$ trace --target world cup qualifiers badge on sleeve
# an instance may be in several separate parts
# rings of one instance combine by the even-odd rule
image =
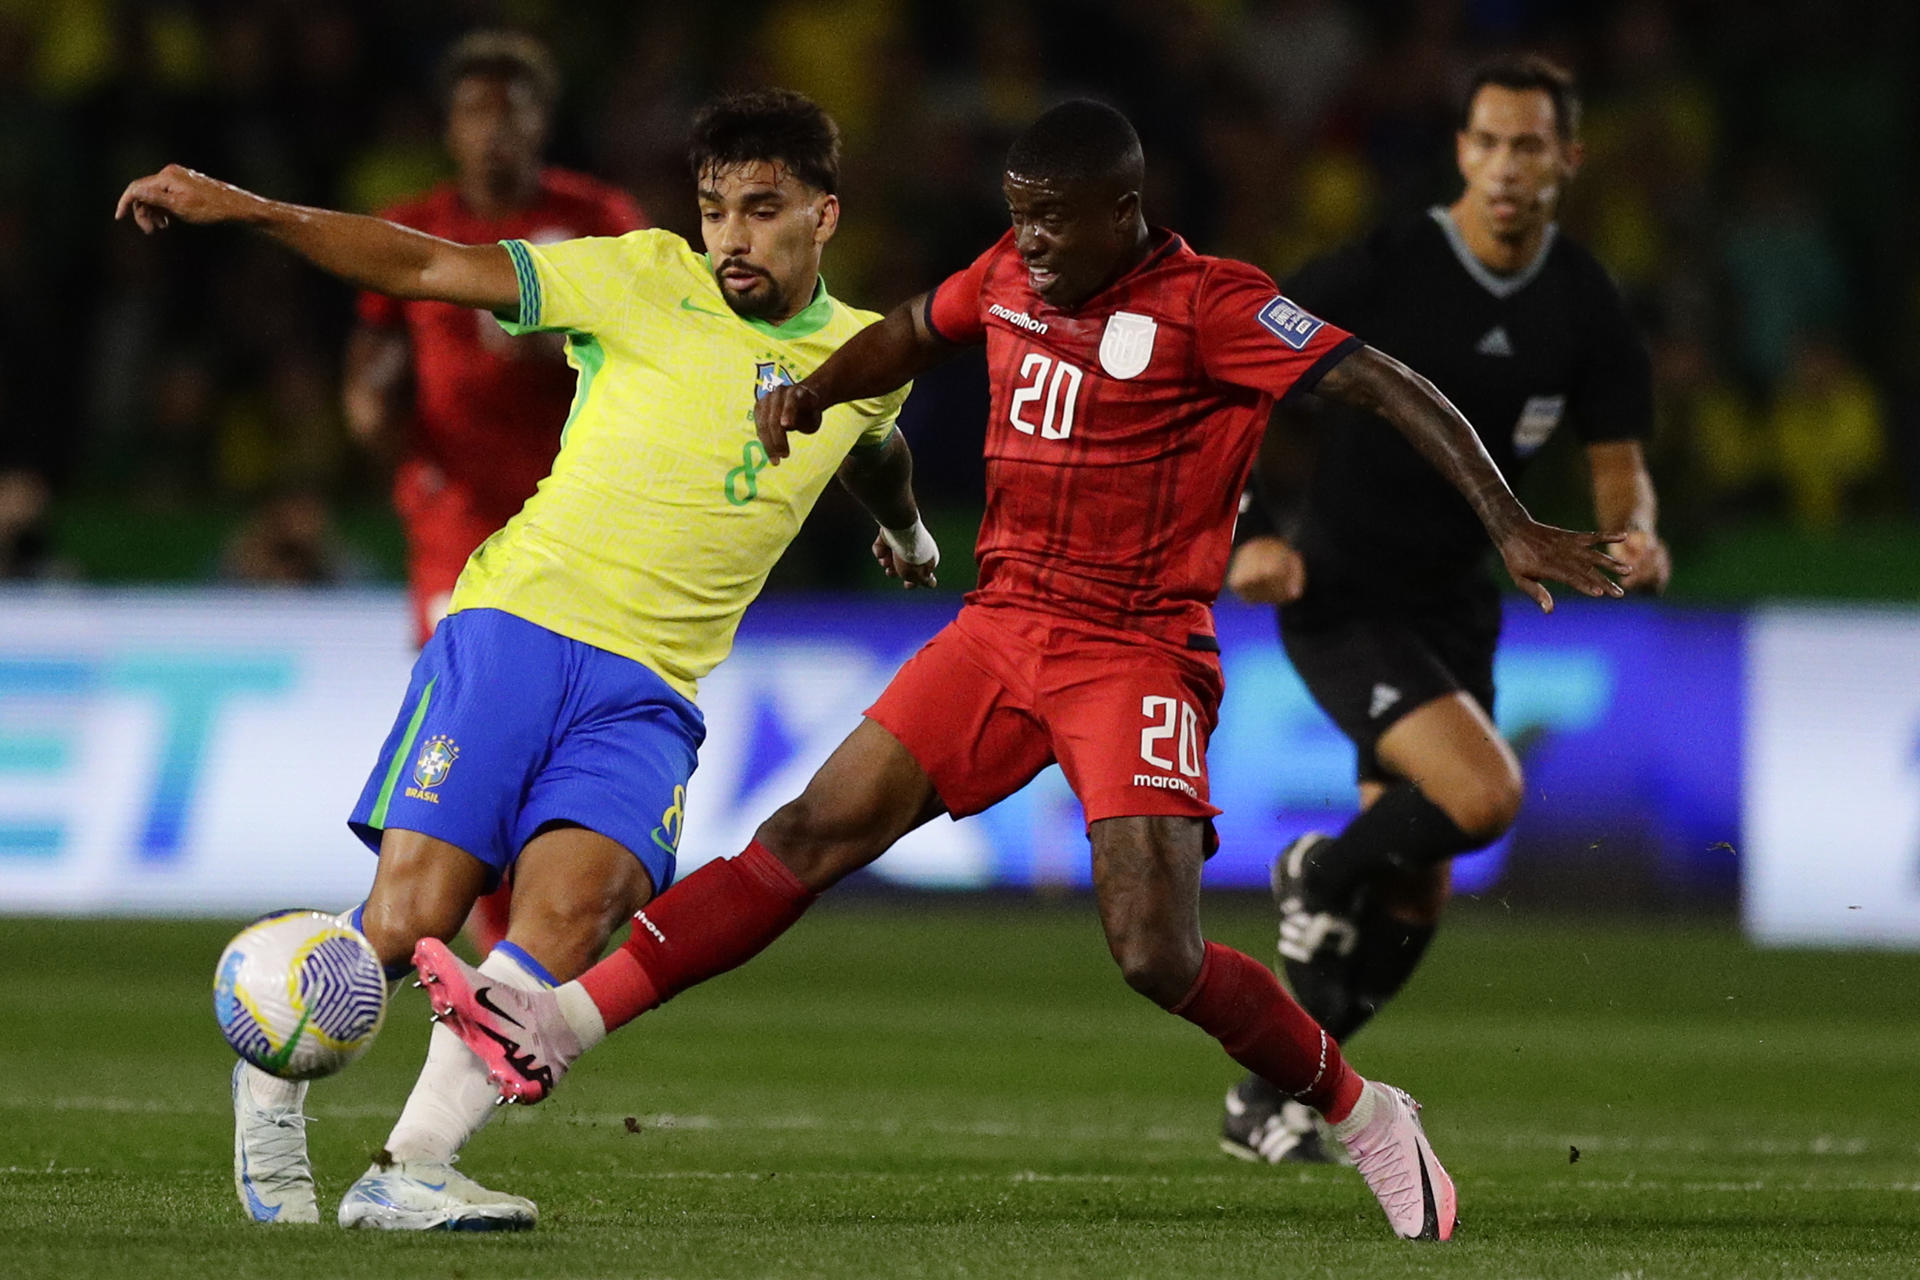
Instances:
[[[440,798],[434,789],[446,779],[459,755],[459,748],[451,737],[443,734],[434,736],[425,743],[414,764],[413,779],[417,785],[404,790],[407,797],[438,804]]]
[[[1259,311],[1257,318],[1262,325],[1295,351],[1303,351],[1324,322],[1299,307],[1284,296],[1277,295]]]

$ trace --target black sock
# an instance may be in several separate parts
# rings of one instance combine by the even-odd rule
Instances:
[[[1412,783],[1399,783],[1358,816],[1331,843],[1321,846],[1305,867],[1305,878],[1314,895],[1328,902],[1348,903],[1361,886],[1384,874],[1429,866],[1480,846],[1482,842],[1466,834]]]
[[[1376,910],[1361,925],[1356,950],[1348,959],[1348,1008],[1343,1032],[1333,1034],[1341,1042],[1365,1025],[1409,980],[1437,930],[1435,925],[1410,923]]]
[[[1336,1042],[1340,1042],[1365,1022],[1371,1011],[1361,1010],[1352,978],[1352,956],[1336,957],[1327,956],[1305,964],[1290,959],[1282,961],[1286,979],[1296,1000]]]

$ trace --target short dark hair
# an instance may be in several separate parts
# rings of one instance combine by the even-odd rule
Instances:
[[[1482,64],[1473,74],[1460,107],[1460,128],[1464,131],[1470,120],[1473,104],[1480,90],[1490,85],[1512,90],[1545,92],[1554,108],[1556,132],[1562,142],[1572,142],[1580,126],[1581,103],[1572,73],[1558,63],[1538,54],[1524,53],[1503,56]]]
[[[1073,180],[1096,178],[1116,178],[1136,186],[1144,180],[1144,156],[1139,137],[1125,115],[1110,105],[1093,99],[1074,99],[1057,105],[1041,115],[1016,138],[1006,156],[1005,171],[1021,176]]]
[[[687,156],[696,181],[711,171],[764,161],[784,166],[793,176],[814,189],[831,194],[837,190],[840,160],[840,136],[837,124],[815,101],[792,90],[768,88],[725,95],[704,105],[695,115]]]
[[[509,30],[478,30],[465,35],[450,48],[442,60],[439,71],[439,85],[442,103],[450,103],[454,90],[461,81],[472,76],[493,77],[525,83],[531,88],[543,108],[551,110],[558,98],[561,78],[554,60],[546,46],[533,36]]]

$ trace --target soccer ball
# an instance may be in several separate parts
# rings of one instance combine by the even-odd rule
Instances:
[[[367,938],[331,915],[306,909],[272,913],[248,925],[226,946],[215,973],[214,1014],[228,1043],[244,1059],[268,1073],[288,1080],[307,1080],[336,1073],[369,1048],[383,1021],[388,987],[382,965]]]

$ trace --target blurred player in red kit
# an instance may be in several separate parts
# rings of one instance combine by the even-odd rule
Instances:
[[[416,645],[424,645],[445,612],[457,578],[471,553],[517,512],[551,468],[577,384],[558,335],[507,336],[489,314],[437,301],[405,301],[367,292],[358,301],[359,325],[349,339],[343,390],[347,423],[357,439],[394,464],[394,504],[405,526]],[[518,239],[542,244],[588,236],[616,236],[648,225],[633,198],[609,184],[541,163],[559,83],[551,57],[539,42],[518,33],[482,31],[465,36],[448,52],[441,75],[446,121],[445,142],[456,176],[414,200],[382,211],[381,218],[463,244]],[[467,932],[483,953],[505,935],[508,886],[477,903]]]
[[[1395,424],[1473,505],[1519,583],[1545,603],[1544,576],[1594,595],[1618,594],[1596,536],[1549,528],[1527,517],[1468,423],[1420,376],[1288,301],[1256,267],[1200,254],[1142,217],[1143,155],[1131,124],[1110,106],[1079,100],[1049,110],[1013,143],[1002,184],[1013,228],[971,266],[862,332],[799,384],[775,389],[757,404],[758,431],[772,461],[789,455],[789,433],[815,431],[826,407],[896,386],[965,346],[985,344],[992,392],[986,433],[987,509],[979,540],[980,584],[956,619],[909,661],[799,796],[763,823],[744,852],[696,871],[640,912],[625,946],[574,982],[539,994],[506,990],[429,940],[415,954],[436,1007],[487,1063],[504,1096],[537,1101],[587,1046],[685,988],[745,961],[795,922],[817,896],[935,816],[975,814],[1008,797],[1057,760],[1085,810],[1096,901],[1111,954],[1132,989],[1212,1035],[1236,1061],[1328,1119],[1401,1237],[1446,1240],[1455,1225],[1455,1195],[1404,1092],[1361,1078],[1263,963],[1202,937],[1197,910],[1202,864],[1215,846],[1205,750],[1223,688],[1211,607],[1227,565],[1237,502],[1274,401],[1308,391],[1369,405]]]
[[[444,612],[455,581],[471,552],[516,513],[550,469],[577,382],[555,335],[510,337],[486,314],[436,301],[402,301],[369,292],[358,300],[359,325],[348,342],[344,392],[347,421],[357,439],[395,460],[394,502],[407,530],[410,585],[418,643],[423,645]],[[548,53],[529,36],[483,30],[464,37],[449,51],[443,71],[447,147],[457,172],[452,180],[377,216],[462,244],[514,239],[543,243],[594,235],[616,236],[648,225],[638,205],[624,192],[589,177],[541,164],[559,81]]]

